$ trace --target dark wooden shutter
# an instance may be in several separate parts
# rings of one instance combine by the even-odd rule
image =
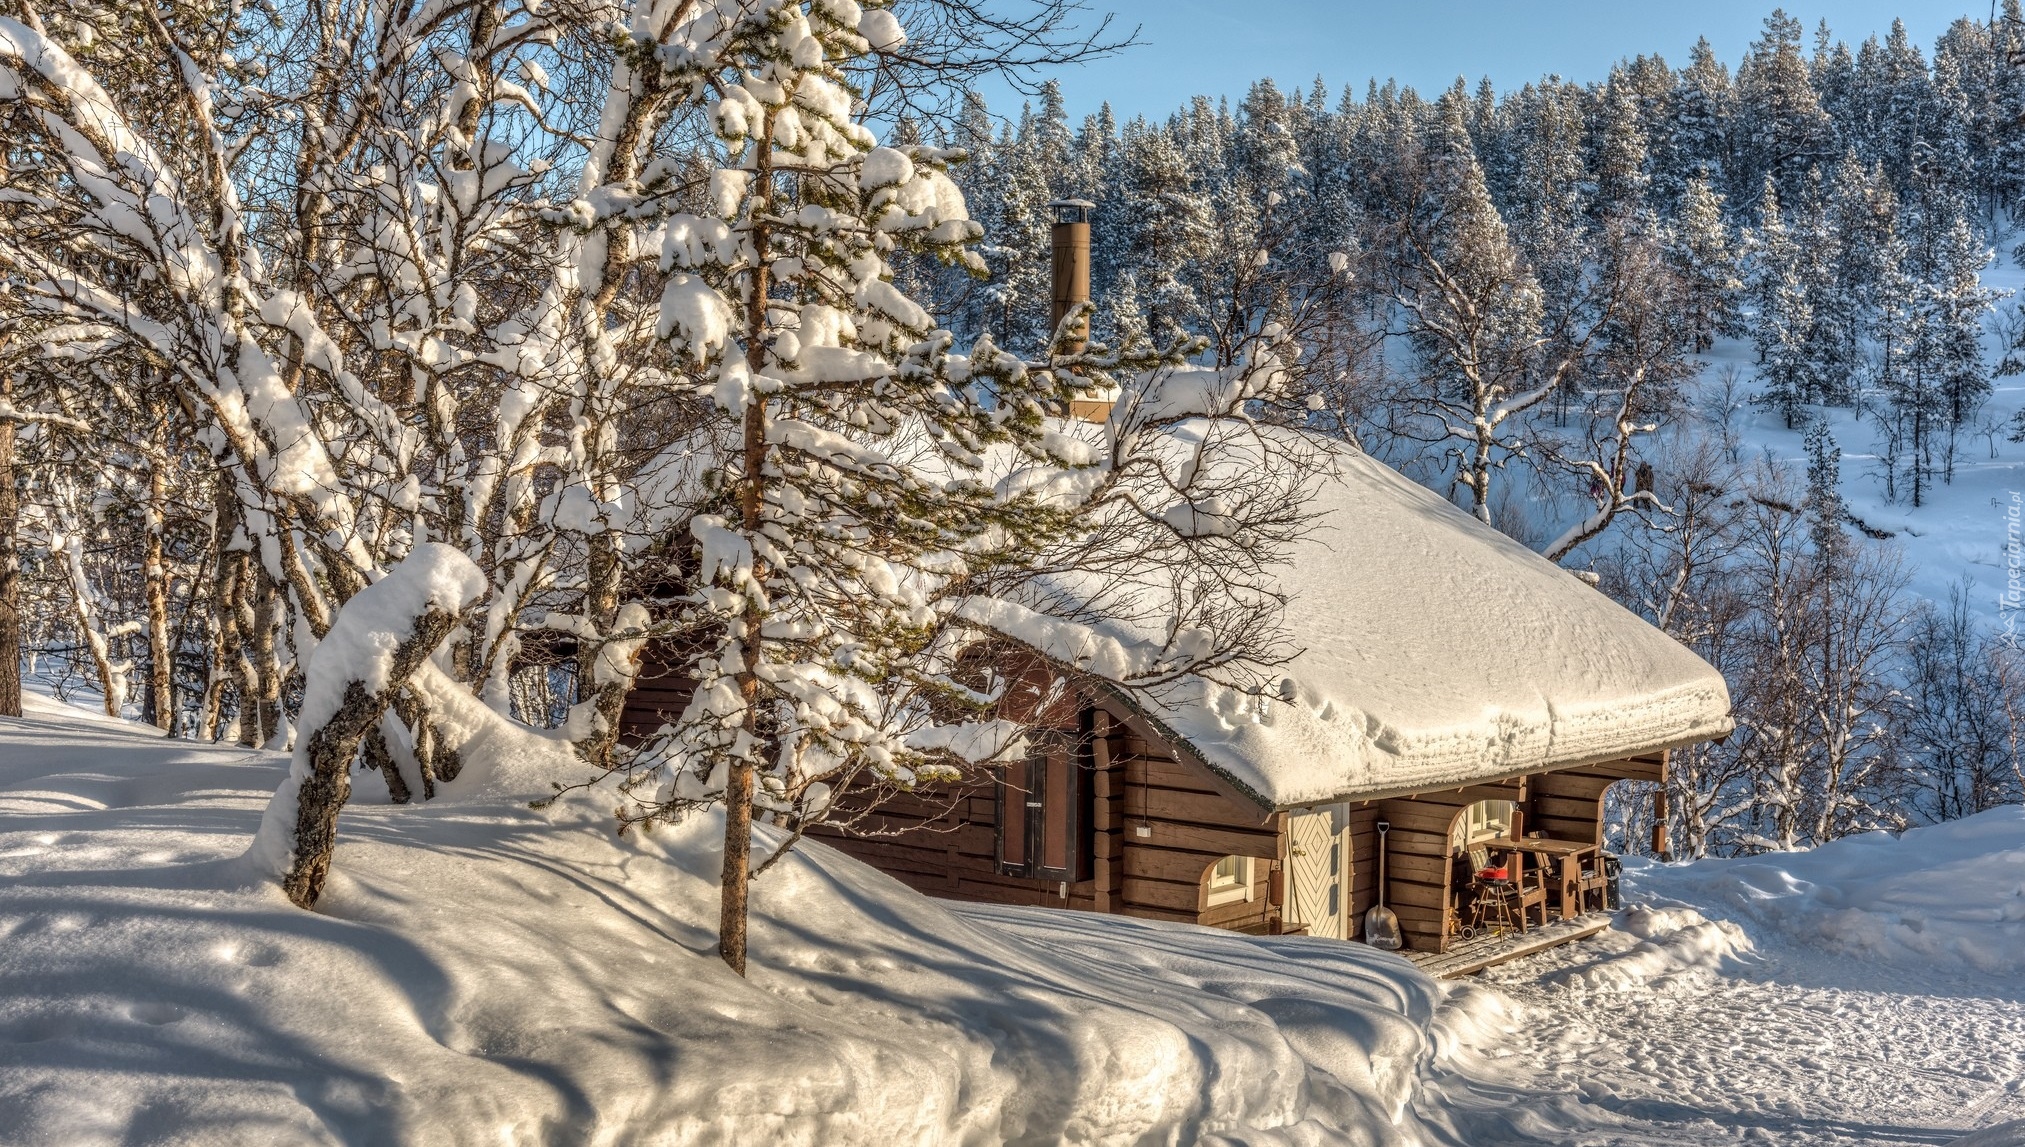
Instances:
[[[1089,850],[1085,840],[1088,823],[1086,770],[1079,767],[1075,738],[1043,731],[1030,735],[1031,748],[1027,759],[1001,767],[997,787],[997,840],[999,869],[1002,874],[1071,882],[1085,878]]]

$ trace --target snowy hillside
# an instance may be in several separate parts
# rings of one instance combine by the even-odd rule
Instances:
[[[1972,614],[1988,627],[2005,628],[2003,597],[2015,563],[2025,567],[2025,556],[2012,560],[2007,549],[2025,540],[2025,505],[2012,502],[2013,494],[2025,494],[2025,444],[2007,441],[2011,419],[2025,407],[2025,377],[1998,378],[1978,421],[1995,431],[1963,435],[1953,482],[1935,482],[1922,506],[1914,508],[1904,496],[1888,501],[1878,458],[1883,446],[1877,422],[1846,407],[1814,407],[1843,451],[1841,490],[1851,512],[1872,528],[1892,534],[1889,542],[1903,552],[1912,594],[1944,605],[1966,577],[1972,585],[1966,601]],[[1732,413],[1742,462],[1768,457],[1787,464],[1796,476],[1806,470],[1805,427],[1788,430],[1775,410],[1744,404]],[[1720,410],[1718,378],[1725,368],[1735,368],[1739,381],[1736,397],[1740,402],[1763,389],[1748,341],[1724,340],[1708,356],[1691,398],[1706,420]],[[1996,260],[1982,275],[1983,286],[2015,293],[2000,308],[2008,312],[2025,286],[2025,270],[2007,255]],[[2005,356],[1997,331],[2000,320],[1996,315],[1985,322],[1984,358],[1994,364]],[[2008,251],[2019,237],[2008,233],[1995,241],[1999,251]],[[1686,430],[1707,434],[1710,427],[1702,420],[1692,420]]]
[[[1322,940],[1266,939],[1123,919],[943,905],[813,844],[756,884],[751,982],[734,977],[716,956],[715,821],[618,841],[606,809],[444,803],[400,808],[355,803],[344,811],[333,879],[316,914],[293,909],[271,883],[247,886],[240,860],[285,760],[274,753],[196,747],[33,699],[31,717],[0,727],[0,1143],[699,1143],[918,1144],[1210,1142],[1378,1144],[1424,1141],[1411,1105],[1442,990],[1394,957]]]

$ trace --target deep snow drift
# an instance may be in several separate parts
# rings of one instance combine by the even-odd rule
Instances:
[[[346,808],[331,882],[316,913],[293,909],[271,883],[250,883],[242,856],[286,761],[277,753],[195,747],[35,699],[27,722],[0,721],[0,1143],[879,1143],[1411,1143],[1427,1141],[1412,1102],[1443,993],[1397,958],[1324,940],[1263,939],[1113,918],[944,905],[819,846],[785,862],[757,884],[751,982],[732,976],[715,957],[714,821],[615,840],[608,810],[581,801],[542,813],[502,801]]]
[[[1864,955],[1922,970],[1967,968],[2000,975],[2025,975],[2025,807],[2004,807],[1958,821],[1913,829],[1898,837],[1880,831],[1842,839],[1807,852],[1699,862],[1691,866],[1646,866],[1633,877],[1648,894],[1721,907],[1730,915],[1753,922],[1754,930],[1772,931],[1795,943]]]

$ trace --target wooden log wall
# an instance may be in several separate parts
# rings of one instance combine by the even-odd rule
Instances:
[[[1549,837],[1600,844],[1602,840],[1603,797],[1608,787],[1620,780],[1663,781],[1665,774],[1666,756],[1663,752],[1547,773],[1533,777],[1525,810],[1526,831],[1544,831]]]
[[[642,655],[640,672],[633,689],[627,696],[620,720],[620,738],[623,743],[637,745],[658,730],[665,722],[678,716],[686,706],[694,687],[694,681],[676,670],[680,662],[673,651],[660,642],[649,642]]]
[[[1087,731],[1086,782],[1090,786],[1089,878],[1067,884],[1000,875],[995,856],[996,809],[990,786],[900,796],[850,830],[817,828],[810,834],[890,874],[923,893],[967,900],[1080,909],[1262,932],[1275,931],[1280,920],[1282,844],[1279,814],[1266,812],[1197,766],[1179,761],[1170,747],[1121,714],[1087,705],[1083,721]],[[1207,902],[1207,871],[1228,854],[1255,857],[1251,898],[1211,907]]]
[[[884,871],[923,893],[965,900],[1082,909],[1259,932],[1278,931],[1284,890],[1284,814],[1265,811],[1215,775],[1184,758],[1142,721],[1115,706],[1065,698],[1055,704],[1076,715],[1088,802],[1086,879],[1066,882],[1007,876],[998,872],[995,793],[991,784],[896,795],[851,829],[817,827],[810,834]],[[1351,936],[1360,938],[1364,915],[1377,901],[1377,820],[1390,821],[1387,904],[1399,917],[1409,950],[1441,951],[1459,889],[1449,842],[1456,817],[1478,800],[1512,800],[1521,811],[1524,830],[1590,843],[1600,843],[1603,793],[1619,779],[1664,780],[1665,753],[1653,754],[1500,781],[1351,805],[1351,859],[1346,878]],[[649,667],[626,705],[622,730],[629,739],[643,738],[686,703],[691,683],[658,666],[673,660],[648,656]],[[1250,898],[1216,906],[1207,904],[1207,870],[1229,854],[1256,858]]]
[[[1171,747],[1121,714],[1104,714],[1113,734],[1109,749],[1122,774],[1119,816],[1123,880],[1118,896],[1124,914],[1256,932],[1276,931],[1280,917],[1283,847],[1280,815],[1260,808],[1201,767],[1179,759]],[[1212,907],[1207,901],[1207,871],[1225,856],[1254,857],[1251,897]]]
[[[1118,880],[1114,832],[1118,767],[1111,760],[1109,730],[1100,713],[1072,703],[1057,707],[1049,723],[1079,733],[1073,759],[1089,792],[1090,833],[1085,838],[1092,851],[1082,880],[1063,881],[1005,874],[999,870],[997,830],[998,806],[994,784],[936,786],[915,794],[897,794],[881,802],[875,812],[846,826],[814,826],[809,834],[927,894],[969,901],[1115,912]]]
[[[1376,802],[1377,817],[1389,821],[1386,904],[1397,916],[1409,950],[1434,952],[1444,949],[1447,922],[1454,911],[1457,891],[1450,837],[1456,821],[1474,802],[1490,800],[1524,801],[1526,782],[1522,779],[1428,792]],[[1376,833],[1374,824],[1372,849],[1375,866]]]

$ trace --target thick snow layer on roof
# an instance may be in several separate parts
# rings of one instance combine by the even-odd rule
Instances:
[[[1422,1065],[1444,1012],[1441,988],[1401,959],[1360,946],[1304,937],[1261,937],[1093,914],[946,905],[811,841],[753,885],[750,978],[734,976],[714,954],[722,820],[708,817],[617,838],[606,793],[531,811],[525,798],[389,806],[365,774],[342,816],[332,878],[315,913],[293,908],[272,882],[248,883],[238,860],[286,766],[282,754],[192,744],[32,698],[28,720],[0,719],[0,1129],[4,1144],[822,1144],[834,1147],[1018,1143],[1420,1144],[1434,1142],[1415,1110]],[[760,826],[763,853],[780,835]]]
[[[1325,446],[1329,471],[1314,484],[1315,523],[1277,574],[1290,599],[1283,622],[1299,652],[1272,672],[1293,682],[1271,701],[1197,678],[1137,695],[1144,712],[1183,739],[1212,767],[1271,806],[1292,807],[1375,793],[1463,784],[1561,763],[1606,759],[1724,733],[1730,728],[1728,691],[1721,676],[1700,658],[1582,581],[1353,447]]]

